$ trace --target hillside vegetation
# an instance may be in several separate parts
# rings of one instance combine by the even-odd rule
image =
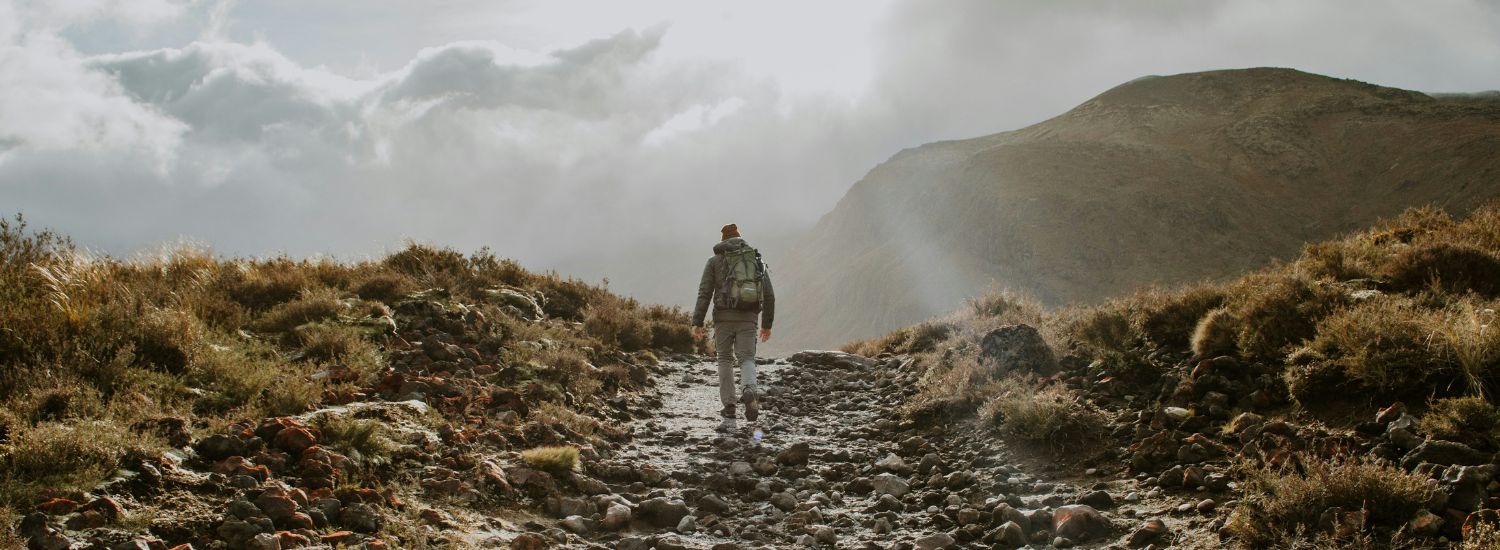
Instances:
[[[171,544],[247,546],[275,527],[283,545],[312,540],[347,545],[384,539],[394,546],[421,547],[430,541],[393,502],[425,498],[496,503],[509,501],[520,449],[547,445],[576,462],[580,446],[591,453],[610,447],[632,391],[646,384],[659,352],[692,352],[687,316],[680,310],[645,306],[580,281],[530,272],[485,250],[471,255],[415,244],[379,260],[225,259],[187,245],[129,261],[90,254],[56,233],[29,229],[20,215],[0,221],[0,526],[0,547],[57,543],[63,532],[44,522],[65,520],[69,532],[106,527],[128,535],[146,532]],[[233,511],[247,499],[268,516]],[[547,467],[559,480],[569,480],[571,469]],[[19,516],[46,511],[34,521]]]
[[[933,143],[905,150],[868,172],[780,264],[777,285],[799,303],[778,317],[780,350],[871,337],[953,310],[997,282],[1053,307],[1098,303],[1148,285],[1174,285],[1239,276],[1272,260],[1294,260],[1303,244],[1363,229],[1412,205],[1435,204],[1458,216],[1500,194],[1500,98],[1443,97],[1284,69],[1256,68],[1141,78],[1117,86],[1052,119],[1022,129],[969,139]]]
[[[911,355],[921,375],[902,405],[907,417],[921,422],[976,417],[1011,442],[1049,453],[1064,448],[1148,491],[1179,498],[1189,506],[1175,510],[1175,529],[1213,533],[1250,548],[1307,544],[1411,547],[1465,539],[1466,547],[1493,547],[1500,500],[1495,468],[1500,448],[1500,327],[1495,324],[1500,302],[1500,204],[1489,204],[1458,220],[1434,207],[1412,209],[1358,233],[1304,247],[1301,257],[1226,282],[1141,290],[1096,306],[1049,310],[1015,293],[994,292],[957,313],[846,346],[846,351],[873,357]],[[1035,350],[1016,345],[1028,331],[1035,334]],[[1235,506],[1192,505],[1206,499]]]

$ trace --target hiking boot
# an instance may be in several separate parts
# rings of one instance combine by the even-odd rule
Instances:
[[[758,418],[758,395],[751,393],[747,393],[744,397],[745,419],[750,422],[756,422]]]
[[[721,417],[726,418],[735,418],[735,409],[734,405],[726,405],[721,411]]]
[[[718,426],[716,430],[720,432],[732,432],[737,430],[738,426],[735,418],[731,417],[725,417]]]

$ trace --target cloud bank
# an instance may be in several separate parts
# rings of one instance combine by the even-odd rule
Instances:
[[[420,10],[391,2],[332,2],[315,9],[280,1],[248,3],[72,1],[0,1],[0,211],[17,211],[116,254],[183,237],[198,239],[227,254],[357,255],[388,250],[407,237],[473,250],[485,245],[534,266],[558,268],[655,301],[686,302],[718,225],[735,220],[774,254],[821,215],[867,170],[902,147],[1011,129],[1052,116],[1109,87],[1141,75],[1272,64],[1433,92],[1500,89],[1500,9],[1482,0],[1435,2],[1180,1],[1100,6],[1093,2],[847,2],[802,9],[791,3],[729,8],[662,0],[623,10],[611,3],[454,2]]]

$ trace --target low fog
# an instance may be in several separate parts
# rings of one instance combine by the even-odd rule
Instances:
[[[187,238],[223,254],[364,257],[395,249],[407,238],[472,251],[486,245],[531,267],[556,269],[650,301],[686,304],[721,223],[737,222],[776,268],[776,259],[870,168],[905,147],[1014,129],[1055,115],[1112,86],[1143,75],[1253,66],[1281,66],[1427,92],[1476,92],[1500,88],[1500,7],[1489,1],[1255,1],[1127,3],[996,1],[776,2],[705,6],[700,2],[322,2],[206,2],[73,0],[46,2],[0,1],[0,209],[72,235],[80,244],[120,256]]]

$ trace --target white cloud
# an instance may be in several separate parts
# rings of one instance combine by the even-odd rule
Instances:
[[[1500,87],[1500,14],[1481,0],[1442,2],[1180,1],[1100,6],[1091,2],[954,1],[709,3],[692,0],[618,2],[458,0],[436,3],[371,0],[217,2],[0,2],[0,204],[118,253],[185,233],[231,253],[370,253],[412,236],[471,250],[488,244],[504,254],[594,279],[609,275],[618,289],[681,302],[690,294],[693,267],[721,222],[735,221],[760,240],[809,227],[863,173],[901,147],[1010,129],[1051,116],[1105,89],[1136,76],[1249,65],[1285,65],[1406,87],[1458,91]]]

